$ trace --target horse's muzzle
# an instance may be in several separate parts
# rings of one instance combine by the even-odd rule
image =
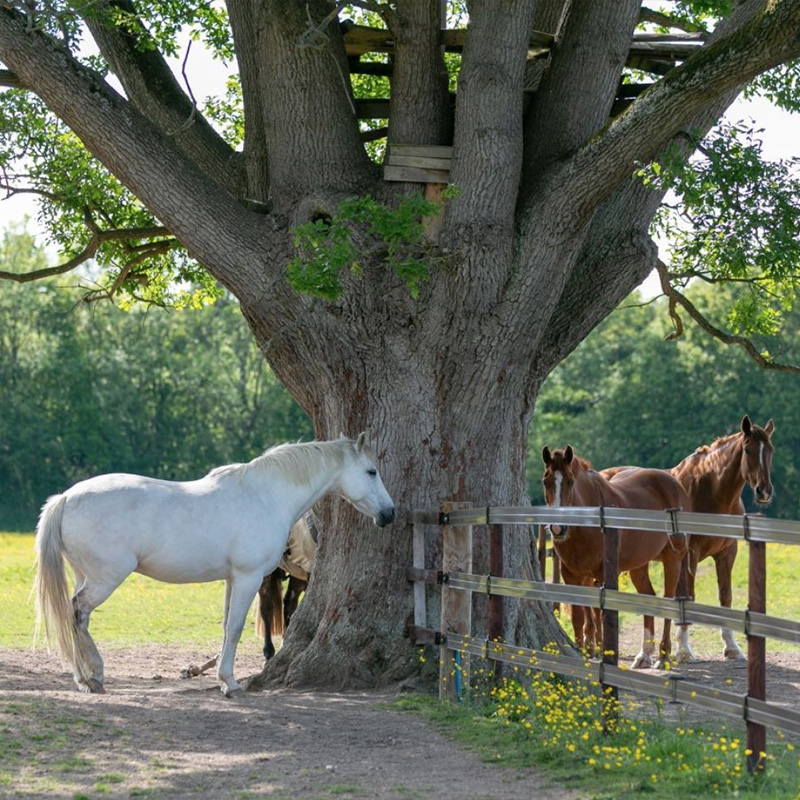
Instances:
[[[770,504],[772,497],[772,487],[757,486],[755,490],[755,499],[757,504],[762,505]]]
[[[395,517],[395,507],[389,507],[391,508],[381,510],[375,518],[375,522],[378,527],[384,527],[392,522]]]

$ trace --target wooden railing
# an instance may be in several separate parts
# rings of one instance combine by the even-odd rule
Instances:
[[[800,545],[800,522],[768,519],[763,517],[612,508],[478,507],[452,503],[437,511],[413,511],[409,517],[413,532],[413,566],[407,575],[414,584],[415,623],[410,632],[417,643],[440,645],[440,698],[454,698],[469,681],[469,656],[538,669],[598,682],[612,695],[622,689],[709,709],[747,721],[747,765],[750,772],[763,770],[767,727],[800,736],[800,713],[766,702],[766,636],[800,644],[800,622],[766,615],[766,542]],[[678,535],[697,535],[743,539],[749,547],[748,609],[743,611],[698,603],[685,597],[663,598],[618,591],[618,528]],[[658,677],[618,667],[618,615],[620,611],[671,619],[679,623],[726,627],[745,634],[748,642],[748,689],[745,695],[705,686],[671,672]],[[536,525],[549,524],[598,527],[603,531],[605,580],[600,588],[519,580],[502,575],[503,526],[512,524]],[[567,655],[555,655],[498,641],[502,627],[502,597],[575,604],[601,609],[604,635],[602,661],[592,661]],[[472,526],[490,526],[490,575],[472,575]],[[471,599],[473,592],[490,595],[489,635],[478,639],[471,635]],[[442,570],[425,569],[425,525],[442,529]],[[427,626],[425,584],[442,585],[441,620],[438,630]]]

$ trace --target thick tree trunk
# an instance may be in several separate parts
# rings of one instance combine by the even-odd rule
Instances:
[[[437,374],[437,341],[417,344],[417,358],[393,358],[388,347],[382,355],[373,352],[352,365],[347,381],[356,391],[343,393],[340,386],[329,386],[331,402],[324,417],[316,420],[320,438],[336,436],[342,418],[369,428],[379,445],[378,456],[382,477],[398,508],[397,522],[381,530],[341,501],[329,503],[325,510],[317,559],[306,598],[292,621],[284,646],[265,672],[261,684],[367,686],[394,682],[419,671],[418,655],[404,629],[413,621],[412,590],[405,573],[411,563],[411,530],[407,523],[410,509],[436,508],[446,500],[467,501],[479,506],[526,504],[525,465],[526,433],[530,407],[529,392],[519,380],[506,377],[502,363],[492,366],[500,378],[497,391],[489,392],[469,378],[479,365],[467,362],[461,375]],[[528,645],[566,642],[552,615],[537,604],[508,602],[505,633],[510,641],[521,635]],[[520,527],[508,530],[505,552],[507,574],[529,579],[538,573],[530,528]],[[474,539],[475,573],[488,573],[488,543],[485,528],[476,528]],[[429,567],[441,566],[440,533],[429,527],[427,538]],[[487,603],[476,600],[475,633],[485,635]],[[436,589],[428,589],[432,600],[429,623],[438,628]],[[358,385],[368,387],[370,403],[363,405]]]

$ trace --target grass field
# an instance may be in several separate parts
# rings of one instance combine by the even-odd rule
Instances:
[[[154,642],[192,642],[198,644],[218,642],[220,637],[223,596],[223,583],[173,585],[161,583],[139,575],[133,575],[92,615],[92,634],[106,646]],[[0,533],[0,646],[28,647],[31,643],[34,621],[33,599],[30,595],[33,578],[33,534]],[[768,595],[767,610],[770,615],[799,620],[797,597],[800,568],[800,548],[771,544],[767,546]],[[707,560],[700,565],[697,581],[698,602],[718,605],[717,590],[713,561]],[[744,609],[747,605],[747,548],[741,546],[733,574],[734,608]],[[717,629],[694,625],[692,629],[692,646],[697,652],[717,653],[721,645]],[[651,577],[658,593],[663,585],[660,565],[652,565]],[[770,650],[783,651],[797,648],[772,639],[768,645]],[[622,614],[622,625],[628,627],[640,626],[640,618]],[[629,581],[623,577],[621,588],[632,591]]]
[[[139,575],[131,575],[115,593],[93,613],[91,624],[93,636],[106,647],[152,642],[190,642],[197,645],[220,643],[224,586],[222,582],[176,585],[161,583]],[[31,645],[34,626],[34,608],[31,590],[33,580],[34,534],[0,533],[0,647],[27,647]]]
[[[800,607],[797,602],[798,586],[800,571],[800,547],[767,543],[767,611],[769,615],[800,621]],[[743,610],[747,608],[748,596],[748,557],[747,546],[741,542],[733,573],[733,608]],[[696,581],[697,602],[719,606],[715,568],[713,559],[708,559],[699,565]],[[707,653],[720,654],[721,642],[718,629],[694,624],[691,629],[692,649],[698,654]],[[768,650],[776,652],[797,651],[800,647],[771,638],[768,642]],[[651,579],[658,593],[663,592],[663,577],[661,565],[653,564],[651,568]],[[623,614],[620,621],[623,626],[640,625],[640,618]],[[626,591],[635,591],[626,575],[620,580],[620,588]],[[736,634],[740,647],[744,650],[744,635]],[[661,623],[657,621],[657,633]],[[566,628],[571,633],[571,625]]]

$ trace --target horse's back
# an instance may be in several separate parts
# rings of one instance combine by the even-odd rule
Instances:
[[[122,473],[95,477],[77,484],[65,492],[66,502],[62,526],[62,536],[67,557],[81,571],[96,571],[99,562],[119,565],[120,570],[135,571],[168,582],[185,582],[214,580],[227,577],[232,569],[245,569],[253,562],[267,561],[273,568],[281,557],[283,542],[259,536],[259,520],[264,510],[253,506],[235,484],[208,477],[197,481],[175,482]]]
[[[688,496],[678,480],[669,471],[647,468],[620,471],[609,480],[609,485],[618,497],[620,507],[648,509],[680,508],[684,510],[691,510]]]

